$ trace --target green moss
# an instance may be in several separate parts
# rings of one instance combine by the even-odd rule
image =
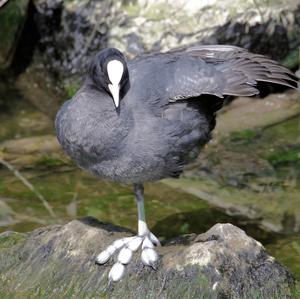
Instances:
[[[135,2],[137,1],[125,1],[125,4],[123,1],[123,8],[125,12],[126,12],[128,16],[135,17],[139,15],[141,10],[140,6]]]
[[[295,163],[300,163],[300,149],[294,148],[281,148],[276,150],[271,154],[266,157],[266,158],[269,162],[269,163],[275,167],[279,166],[279,165]]]
[[[206,276],[202,273],[195,266],[191,265],[185,267],[184,271],[180,272],[174,272],[171,279],[167,279],[166,284],[168,286],[166,296],[168,298],[189,298],[210,299],[217,298],[218,291],[211,288],[208,280]],[[193,279],[186,279],[184,273],[193,273]]]
[[[65,160],[49,156],[48,155],[44,155],[36,162],[35,167],[44,168],[50,168],[62,166],[67,165],[71,165],[71,161],[65,159]]]
[[[298,237],[286,237],[266,246],[266,247],[268,251],[271,255],[275,256],[278,261],[285,265],[288,265],[297,279],[300,281],[300,238]]]
[[[24,235],[21,234],[16,232],[13,232],[8,235],[0,235],[0,247],[1,249],[10,248],[19,242],[21,241],[19,240],[23,240],[25,239]]]
[[[258,133],[252,130],[242,130],[244,131],[240,131],[232,132],[230,135],[230,141],[234,141],[232,142],[239,141],[250,141],[255,138],[258,134]]]
[[[76,93],[78,89],[79,89],[81,84],[80,83],[78,80],[79,79],[73,78],[72,81],[66,82],[64,88],[65,91],[68,98],[72,98]]]
[[[299,65],[299,50],[300,49],[296,48],[287,55],[281,62],[281,64],[290,69],[296,69]]]
[[[295,288],[293,289],[292,290],[292,298],[300,298],[300,281],[297,281],[296,284]]]

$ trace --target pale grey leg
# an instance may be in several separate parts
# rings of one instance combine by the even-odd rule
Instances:
[[[154,246],[161,245],[159,241],[149,230],[146,223],[145,213],[144,206],[144,189],[142,184],[134,184],[134,191],[136,199],[138,212],[138,235],[133,237],[124,238],[114,241],[112,245],[111,245],[99,254],[96,260],[97,264],[102,264],[106,263],[115,252],[119,250],[117,261],[110,270],[109,275],[109,281],[116,281],[120,280],[123,276],[125,272],[125,266],[130,262],[132,258],[133,252],[138,250],[141,246],[142,248],[141,259],[144,265],[150,266],[154,267],[155,263],[158,259],[158,255],[154,249]]]

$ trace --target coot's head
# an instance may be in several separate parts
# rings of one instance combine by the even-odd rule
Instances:
[[[108,48],[101,51],[95,55],[91,62],[89,69],[88,74],[97,88],[103,90],[109,94],[112,98],[114,102],[116,108],[118,108],[120,100],[124,97],[129,88],[129,75],[127,66],[125,58],[123,54],[118,50],[114,48]]]

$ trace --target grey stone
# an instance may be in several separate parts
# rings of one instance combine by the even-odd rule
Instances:
[[[126,229],[99,222],[92,218],[85,218],[62,225],[55,225],[38,229],[28,234],[9,232],[0,235],[0,294],[2,298],[54,298],[124,298],[279,298],[292,298],[290,289],[294,283],[294,279],[287,269],[275,261],[273,257],[269,256],[261,244],[245,234],[242,230],[230,224],[217,224],[204,234],[183,236],[169,241],[162,247],[158,248],[160,259],[156,270],[142,265],[136,253],[134,261],[129,265],[125,276],[119,283],[108,284],[107,276],[112,264],[112,260],[103,266],[95,265],[95,258],[104,248],[114,240],[118,238],[131,235]]]
[[[299,32],[300,28],[300,1],[253,1],[249,0],[221,1],[210,0],[206,1],[167,1],[163,0],[155,1],[149,0],[127,1],[83,1],[39,0],[35,2],[38,13],[36,18],[41,37],[39,46],[43,59],[44,64],[53,72],[61,75],[65,78],[71,75],[81,76],[85,71],[91,56],[100,49],[110,46],[118,48],[130,57],[149,51],[164,51],[179,47],[198,44],[229,44],[241,46],[255,52],[271,56],[275,60],[283,59],[300,44]]]

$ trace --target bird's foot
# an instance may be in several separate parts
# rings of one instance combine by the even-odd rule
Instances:
[[[149,231],[148,231],[142,235],[140,235],[119,239],[115,241],[103,251],[100,253],[96,259],[96,264],[104,264],[118,251],[117,261],[114,264],[109,273],[109,281],[117,281],[121,279],[125,273],[125,269],[126,265],[130,263],[134,252],[138,250],[141,246],[141,258],[143,265],[150,266],[155,269],[155,264],[158,259],[158,255],[154,249],[154,247],[160,245],[159,240]]]

